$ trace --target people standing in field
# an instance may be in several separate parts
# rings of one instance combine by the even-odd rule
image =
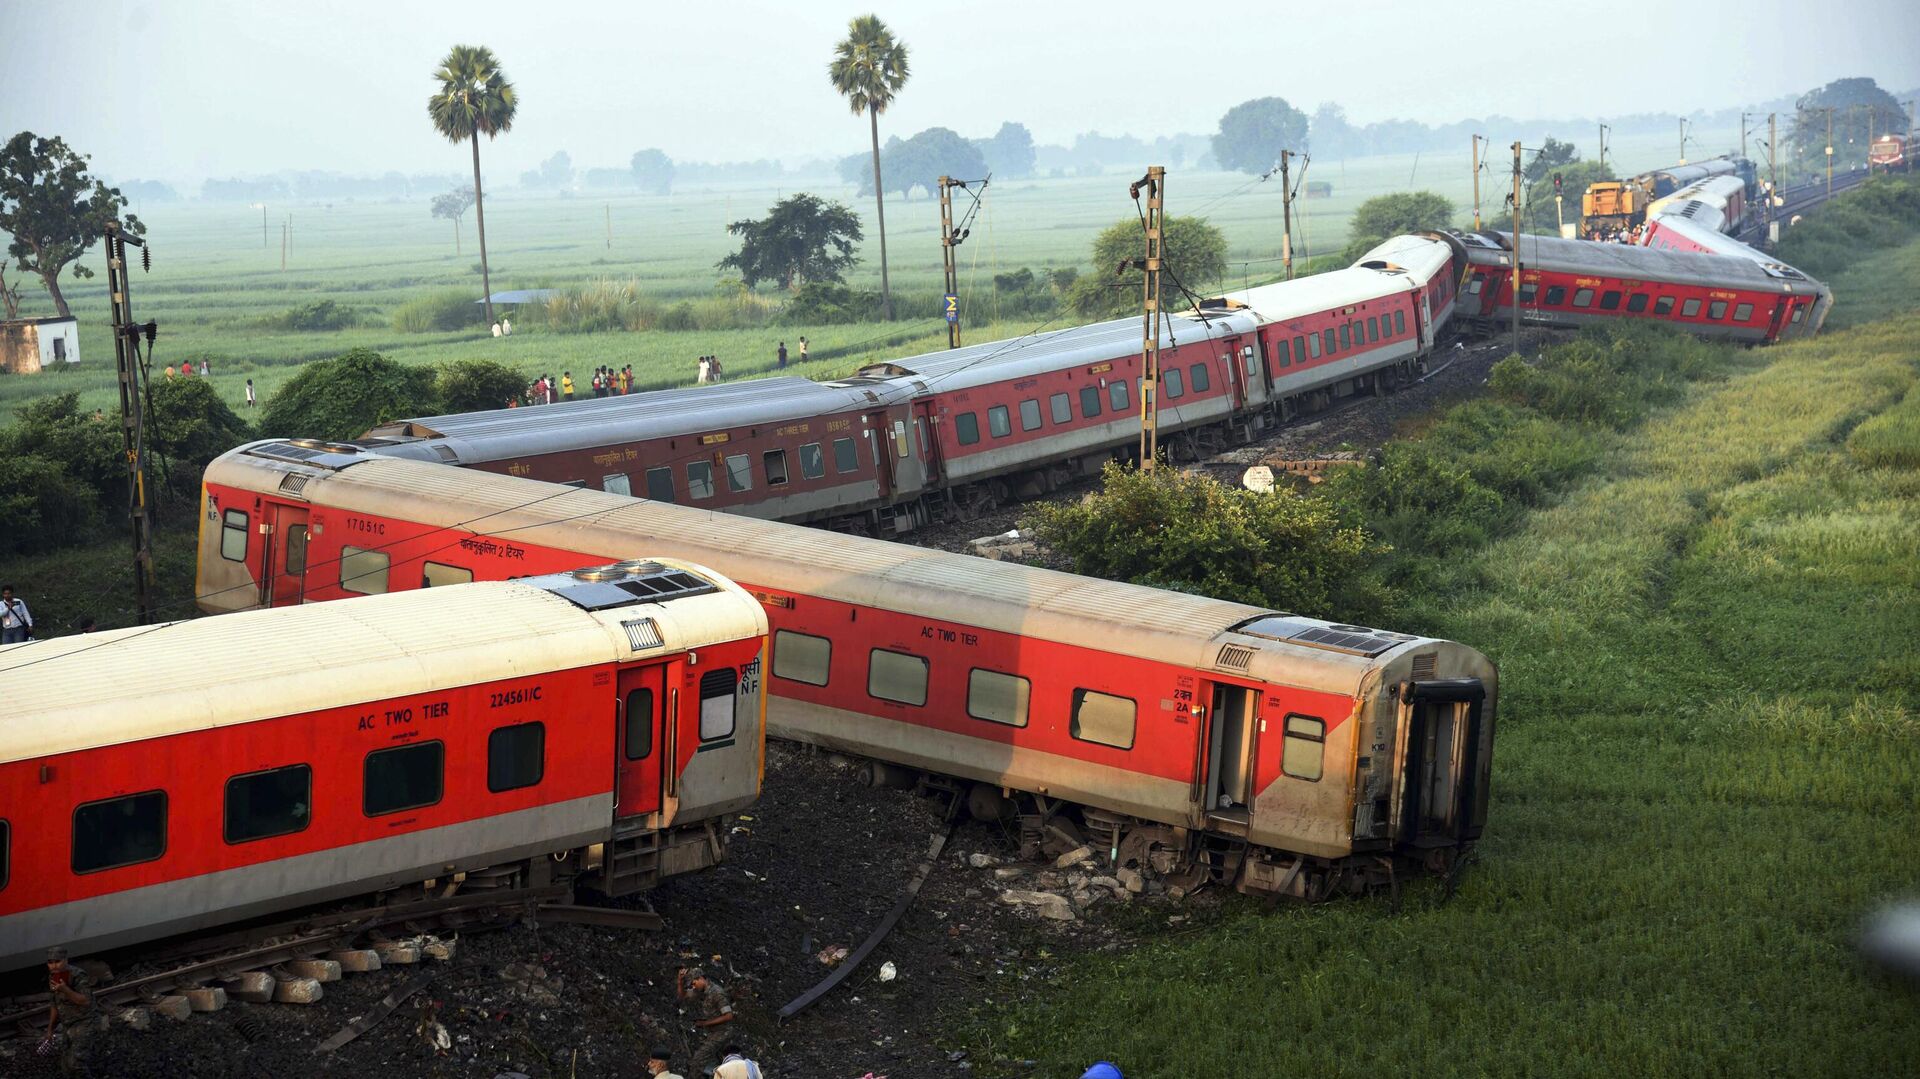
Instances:
[[[621,395],[626,395],[631,392],[632,376],[631,364],[623,366],[620,373],[619,380],[619,390]]]
[[[256,403],[256,392],[251,378],[247,378],[245,386],[245,405],[252,408]]]
[[[210,359],[203,359],[200,365],[199,372],[202,377],[211,377],[211,368]]]
[[[503,332],[500,323],[496,322],[491,324],[491,336],[498,338],[503,336]]]
[[[511,336],[513,330],[509,318],[503,315],[501,322],[502,336]]]
[[[711,370],[709,364],[709,358],[703,355],[697,361],[697,384],[703,385],[708,383],[711,378]]]
[[[798,347],[798,360],[801,364],[807,362],[809,346],[807,337],[803,336],[799,338]]]
[[[33,623],[30,611],[26,603],[15,596],[13,586],[9,584],[0,587],[0,644],[20,643],[30,639],[33,629]]]
[[[723,371],[721,362],[716,354],[709,357],[709,370],[710,376],[713,381],[717,381],[722,377]]]
[[[786,367],[788,358],[788,351],[784,341],[781,341],[778,346],[776,354],[776,369],[783,369]]]
[[[165,368],[164,373],[166,380],[170,381],[174,379],[176,374],[175,367],[170,363]]]
[[[591,390],[593,398],[599,398],[603,396],[603,382],[600,368],[596,368],[591,379]]]
[[[562,373],[561,388],[562,399],[566,401],[572,401],[574,394],[574,385],[570,370]]]

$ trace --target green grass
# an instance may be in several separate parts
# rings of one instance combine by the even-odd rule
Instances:
[[[1141,934],[1132,950],[1079,957],[1034,989],[1020,1009],[977,1018],[974,1040],[991,1058],[1039,1058],[1038,1074],[1066,1074],[1104,1056],[1133,1074],[1710,1075],[1907,1075],[1920,1073],[1916,991],[1866,967],[1850,936],[1876,904],[1914,889],[1920,850],[1920,724],[1911,695],[1920,680],[1920,473],[1848,451],[1849,436],[1897,426],[1911,445],[1911,392],[1920,364],[1920,315],[1764,351],[1726,382],[1693,386],[1686,403],[1609,446],[1601,471],[1556,505],[1531,512],[1519,531],[1474,553],[1453,591],[1426,597],[1414,620],[1485,650],[1503,665],[1490,829],[1456,896],[1443,904],[1431,883],[1416,887],[1399,915],[1379,899],[1302,909],[1233,901],[1190,932]]]
[[[543,333],[524,321],[511,339],[495,340],[481,330],[410,333],[393,329],[397,310],[451,288],[481,293],[471,214],[458,255],[450,225],[429,215],[426,197],[405,204],[343,202],[270,207],[269,245],[262,242],[261,212],[240,205],[154,204],[133,207],[148,226],[154,267],[131,278],[135,316],[160,323],[155,364],[212,358],[223,397],[239,408],[248,376],[264,398],[305,362],[368,346],[410,365],[473,357],[502,359],[529,374],[632,364],[644,389],[690,383],[698,355],[719,354],[733,378],[770,369],[776,343],[807,336],[820,363],[800,374],[836,375],[866,362],[941,347],[945,332],[931,301],[942,291],[937,202],[921,195],[888,208],[891,281],[896,294],[925,301],[898,311],[899,323],[825,326],[773,325],[751,330]],[[633,281],[649,300],[668,304],[713,297],[720,276],[714,264],[734,248],[725,223],[757,215],[792,189],[741,187],[649,196],[520,198],[511,189],[488,197],[489,250],[494,290]],[[968,341],[1023,335],[1039,322],[996,311],[991,277],[1016,269],[1085,266],[1095,234],[1136,212],[1125,191],[1132,175],[996,181],[957,260]],[[1437,190],[1460,207],[1459,224],[1471,223],[1472,178],[1464,145],[1458,152],[1313,162],[1307,178],[1333,182],[1335,196],[1295,203],[1296,257],[1338,253],[1347,241],[1347,221],[1359,203],[1374,195],[1413,188]],[[1187,283],[1197,289],[1257,284],[1278,276],[1281,232],[1278,181],[1176,168],[1171,171],[1169,213],[1206,215],[1230,241],[1227,281]],[[63,286],[81,325],[81,363],[73,370],[28,378],[0,378],[0,424],[10,423],[14,406],[46,393],[79,388],[84,408],[117,408],[102,276],[79,282],[68,276]],[[297,332],[274,327],[289,310],[327,300],[353,311],[358,324],[334,331]],[[866,220],[869,240],[849,284],[877,290],[879,278],[871,201],[831,186],[821,192],[847,202]],[[1666,139],[1619,139],[1614,152],[1628,170],[1665,163],[1674,151]],[[26,315],[52,313],[36,279],[21,283]],[[287,270],[280,269],[279,224],[290,213],[293,227]],[[1728,145],[1738,136],[1718,131],[1701,138]]]
[[[1826,324],[1827,330],[1838,330],[1884,319],[1896,313],[1912,310],[1920,289],[1920,244],[1911,243],[1866,255],[1851,263],[1847,269],[1827,280],[1835,295],[1835,304]]]

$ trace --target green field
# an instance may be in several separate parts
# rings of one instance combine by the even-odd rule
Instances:
[[[1468,570],[1415,603],[1414,627],[1472,643],[1501,663],[1502,691],[1490,824],[1476,863],[1447,902],[1431,884],[1413,889],[1397,914],[1384,899],[1277,910],[1242,900],[1178,927],[1157,924],[1134,949],[1076,959],[1031,991],[1030,1006],[980,1019],[974,1043],[998,1059],[1039,1058],[1038,1074],[1065,1074],[1103,1056],[1140,1075],[1920,1075],[1920,994],[1862,961],[1851,945],[1863,917],[1884,901],[1920,890],[1920,720],[1912,693],[1920,681],[1920,423],[1920,315],[1910,313],[1811,341],[1747,353],[1731,379],[1695,385],[1687,402],[1612,443],[1601,473],[1485,549],[1458,552]]]
[[[159,204],[133,207],[148,225],[154,268],[132,277],[135,315],[161,324],[154,363],[212,358],[222,394],[238,408],[249,376],[264,399],[304,363],[365,345],[411,365],[477,356],[503,360],[529,374],[632,364],[645,388],[691,383],[698,355],[719,354],[732,378],[770,369],[776,342],[809,337],[815,362],[800,374],[830,378],[870,361],[942,347],[945,333],[934,306],[941,289],[937,203],[923,195],[888,207],[892,288],[905,300],[897,322],[809,327],[779,323],[753,329],[552,334],[522,322],[510,340],[480,333],[403,333],[392,329],[392,311],[408,301],[447,287],[481,292],[471,213],[459,255],[449,223],[429,216],[427,203],[333,203],[269,207],[271,224],[263,244],[262,212],[241,205]],[[725,222],[757,215],[790,189],[743,187],[731,190],[691,190],[664,197],[521,198],[507,189],[487,201],[493,289],[569,286],[602,278],[636,282],[643,295],[666,302],[713,297],[720,276],[713,264],[734,249]],[[959,261],[960,292],[969,341],[1031,333],[1042,319],[999,317],[991,284],[995,272],[1084,265],[1098,230],[1135,214],[1126,189],[1133,175],[1009,181],[993,185]],[[1455,200],[1460,224],[1471,224],[1472,178],[1467,149],[1457,152],[1311,163],[1306,178],[1332,182],[1334,196],[1296,202],[1297,257],[1338,253],[1347,241],[1347,222],[1357,204],[1377,194],[1428,188]],[[1279,180],[1175,170],[1169,175],[1169,213],[1205,215],[1229,240],[1229,280],[1188,286],[1238,287],[1278,277],[1281,227]],[[82,327],[80,365],[36,377],[0,377],[0,423],[10,422],[12,407],[41,394],[78,389],[87,408],[116,407],[102,277],[76,282],[69,276],[63,286]],[[328,333],[270,329],[267,321],[297,306],[328,299],[357,311],[361,325]],[[1628,171],[1664,164],[1674,153],[1667,139],[1622,137],[1613,152]],[[866,289],[879,286],[871,200],[829,188],[864,216],[870,236],[849,283]],[[1489,220],[1498,217],[1507,165],[1488,163],[1481,193]],[[52,313],[36,278],[21,283],[26,315]],[[280,220],[293,218],[287,269],[280,269]],[[1737,145],[1737,132],[1702,132],[1701,146]]]

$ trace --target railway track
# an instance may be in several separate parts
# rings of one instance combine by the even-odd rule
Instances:
[[[1834,178],[1830,195],[1824,178],[1779,192],[1784,204],[1773,214],[1773,220],[1784,220],[1820,205],[1832,198],[1865,182],[1870,173],[1859,171],[1837,174]],[[1766,235],[1766,222],[1762,221],[1735,234],[1737,239],[1750,245],[1764,242]]]

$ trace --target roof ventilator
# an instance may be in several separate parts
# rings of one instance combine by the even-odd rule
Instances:
[[[621,622],[631,648],[635,653],[662,646],[663,640],[654,619],[644,617]]]
[[[1217,666],[1245,671],[1249,669],[1251,661],[1255,653],[1253,649],[1242,646],[1229,644],[1222,646],[1216,659]]]

